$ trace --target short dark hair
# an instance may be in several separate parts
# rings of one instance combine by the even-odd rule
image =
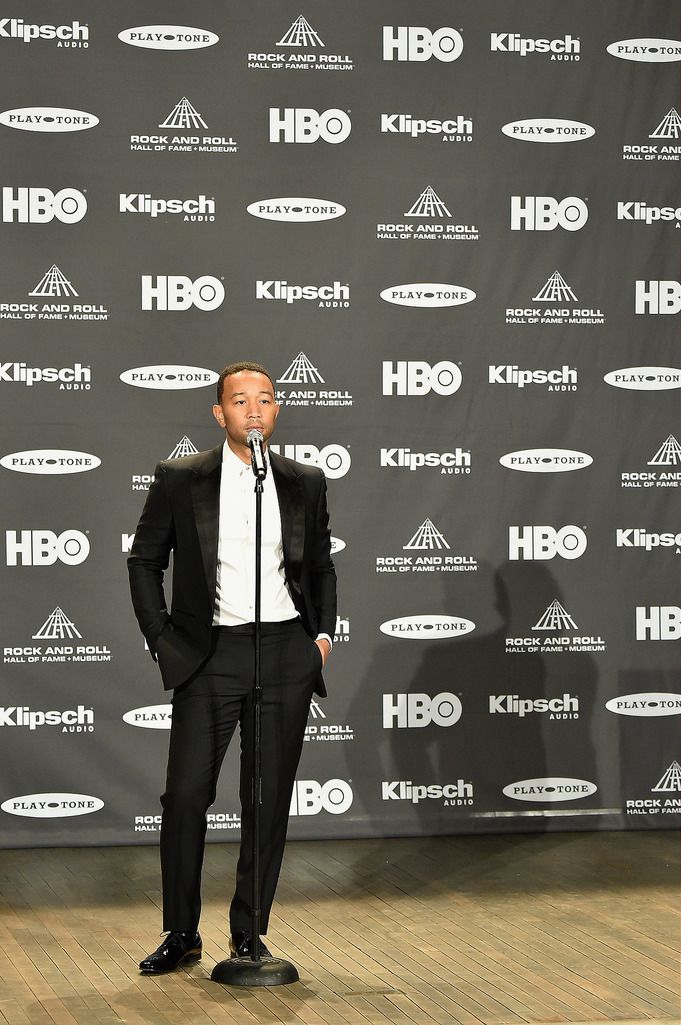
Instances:
[[[272,386],[274,392],[275,389],[274,382],[268,370],[262,365],[256,362],[248,361],[241,361],[229,364],[221,372],[217,382],[217,397],[218,405],[222,400],[224,382],[227,377],[243,371],[258,373],[268,378]]]

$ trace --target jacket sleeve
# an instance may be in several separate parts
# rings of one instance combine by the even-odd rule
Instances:
[[[135,537],[127,563],[133,608],[141,630],[147,641],[152,657],[156,661],[156,641],[169,619],[163,585],[164,573],[168,566],[170,554],[175,542],[173,516],[167,488],[167,475],[163,463],[159,462],[135,533]]]
[[[326,479],[322,476],[315,518],[315,529],[313,553],[310,569],[313,601],[317,617],[317,633],[327,633],[333,639],[336,627],[336,574],[331,555],[331,540],[327,502],[327,494]]]

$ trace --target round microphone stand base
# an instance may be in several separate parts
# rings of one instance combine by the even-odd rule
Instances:
[[[246,987],[266,987],[290,984],[299,981],[298,972],[294,965],[287,961],[282,959],[267,957],[255,961],[250,957],[228,959],[218,962],[213,969],[211,976],[212,981],[228,985]]]

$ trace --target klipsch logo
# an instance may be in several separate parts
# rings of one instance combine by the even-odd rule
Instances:
[[[87,200],[82,192],[71,187],[64,188],[55,193],[48,188],[36,187],[20,187],[2,186],[2,218],[4,223],[49,223],[55,219],[65,224],[73,224],[83,219],[87,211]]]
[[[510,204],[510,230],[543,231],[552,231],[559,227],[572,232],[580,230],[588,221],[588,208],[585,200],[572,196],[559,200],[549,196],[517,196],[513,195]]]
[[[342,143],[349,137],[352,127],[351,120],[348,113],[337,108],[330,108],[321,112],[311,108],[273,108],[269,108],[269,142],[274,143],[311,144],[320,140],[333,145]]]
[[[7,469],[30,474],[57,475],[80,473],[96,468],[101,464],[101,460],[96,456],[84,452],[54,449],[30,450],[8,454],[0,459],[0,465]]]
[[[42,301],[27,302],[25,301],[0,303],[0,319],[17,320],[63,321],[108,321],[108,309],[101,304],[78,302],[72,300],[81,298],[71,279],[67,278],[56,264],[52,265],[28,293],[29,298]]]
[[[208,47],[216,44],[219,40],[219,36],[213,32],[203,29],[184,26],[162,24],[160,25],[149,25],[127,28],[118,33],[118,39],[130,45],[147,49],[164,50],[190,50]]]
[[[642,201],[617,201],[617,220],[638,221],[644,223],[649,226],[657,222],[675,222],[674,227],[679,229],[681,218],[681,207],[665,206],[654,206]]]
[[[189,438],[185,434],[175,446],[166,458],[171,459],[181,458],[187,456],[197,454],[198,450]],[[150,486],[154,479],[154,474],[133,474],[131,478],[131,491],[148,491]]]
[[[542,473],[549,473],[566,472],[580,469],[591,465],[593,461],[591,456],[583,452],[561,449],[546,448],[522,450],[505,454],[499,458],[500,464],[508,468],[525,472]]]
[[[86,534],[78,530],[70,529],[57,534],[49,530],[9,530],[5,531],[6,547],[6,566],[52,566],[58,561],[70,566],[79,565],[87,559],[90,549],[90,543]]]
[[[559,369],[540,369],[532,370],[522,369],[517,365],[488,365],[488,384],[506,384],[513,385],[520,390],[533,385],[541,385],[549,392],[559,392],[576,391],[578,378],[577,369],[564,365]]]
[[[533,54],[548,55],[548,59],[555,61],[580,61],[581,44],[579,37],[573,37],[569,34],[551,39],[543,38],[524,37],[519,34],[505,32],[501,33],[493,32],[490,36],[490,52],[514,53],[523,58]]]
[[[681,282],[674,280],[635,280],[635,314],[671,315],[678,314],[681,310]]]
[[[279,49],[273,52],[249,52],[247,56],[247,67],[252,69],[308,71],[313,70],[340,71],[352,71],[354,62],[350,56],[334,52],[314,52],[328,50],[320,35],[301,13],[290,25],[279,40],[274,45]]]
[[[184,275],[141,275],[141,310],[184,311],[193,307],[204,312],[215,311],[222,303],[225,296],[225,289],[220,279],[209,275],[203,275],[194,280]]]
[[[407,543],[402,546],[402,551],[413,554],[376,556],[376,573],[403,573],[462,572],[475,572],[478,568],[477,561],[470,555],[451,554],[450,544],[428,517],[419,527]]]
[[[347,209],[340,204],[320,199],[288,197],[281,197],[276,199],[262,200],[249,204],[246,211],[253,216],[264,219],[271,220],[297,222],[307,222],[333,219],[343,216]]]
[[[607,52],[616,57],[629,61],[663,63],[681,61],[681,41],[669,39],[647,37],[649,38],[635,38],[617,41],[607,45]]]
[[[681,715],[681,694],[665,692],[645,692],[624,695],[610,699],[606,703],[606,708],[613,713],[634,717],[662,717],[676,715]]]
[[[455,219],[449,209],[432,187],[428,185],[404,214],[405,222],[376,224],[377,239],[469,241],[479,239],[479,230],[475,224],[452,223]]]
[[[91,368],[76,362],[73,366],[60,368],[52,367],[33,367],[21,362],[6,362],[0,364],[0,383],[18,383],[28,387],[44,383],[57,384],[59,390],[76,391],[91,390]]]
[[[454,143],[462,142],[468,143],[473,141],[473,118],[459,114],[455,114],[443,119],[429,118],[422,118],[406,113],[380,113],[380,131],[384,134],[396,134],[407,135],[414,138],[424,135],[437,136],[441,142]]]
[[[130,710],[122,716],[123,721],[130,725],[142,728],[160,730],[165,730],[170,729],[172,717],[172,704],[158,704],[160,705],[144,706]]]
[[[637,606],[635,612],[636,634],[636,641],[676,641],[681,639],[681,608],[674,606]]]
[[[270,444],[269,448],[276,453],[305,464],[315,466],[321,469],[328,479],[338,479],[344,477],[351,467],[351,457],[348,449],[343,446],[335,444],[329,444],[320,449],[316,445],[308,444]]]
[[[557,599],[554,599],[543,612],[527,636],[505,637],[505,649],[507,653],[520,654],[538,654],[606,651],[605,640],[600,636],[587,635],[581,632],[572,616]]]
[[[94,115],[83,111],[66,108],[44,106],[36,106],[11,109],[0,113],[0,124],[9,127],[25,131],[55,133],[60,133],[80,131],[99,125],[99,119]]]
[[[606,321],[601,309],[582,308],[572,288],[565,280],[557,269],[550,276],[530,301],[541,305],[532,307],[506,308],[506,324],[538,324],[542,325],[555,324],[585,325],[592,324],[602,324]]]
[[[448,615],[426,614],[422,615],[406,616],[384,622],[380,626],[380,631],[388,636],[409,639],[429,640],[456,637],[469,633],[475,629],[475,623],[467,619]]]
[[[573,720],[579,718],[579,698],[566,692],[561,697],[551,698],[542,697],[538,698],[521,698],[518,694],[489,695],[488,708],[488,714],[514,715],[523,719],[526,715],[542,714],[549,720]]]
[[[112,662],[111,650],[104,644],[93,643],[91,639],[85,642],[77,626],[66,614],[60,606],[56,606],[31,638],[35,643],[30,645],[22,644],[9,645],[3,648],[3,663],[10,664],[66,663],[71,664]]]
[[[1,18],[0,23],[0,39],[12,38],[25,44],[29,44],[36,40],[48,40],[54,42],[58,48],[87,48],[89,44],[89,27],[75,20],[68,24],[57,25],[51,24],[35,24],[27,23],[19,18]]]
[[[558,529],[551,526],[509,526],[509,559],[513,561],[520,560],[539,561],[550,560],[557,556],[569,560],[575,560],[583,554],[587,546],[586,534],[579,526],[568,525]]]
[[[423,468],[434,468],[441,474],[457,475],[462,474],[471,474],[471,452],[458,447],[453,451],[439,452],[415,452],[407,448],[381,448],[380,453],[380,468],[395,468],[406,469],[413,472]]]
[[[209,153],[232,154],[238,152],[238,145],[233,138],[222,135],[200,134],[208,131],[209,127],[202,115],[184,95],[156,127],[167,130],[167,134],[136,134],[130,136],[130,151]],[[175,131],[182,134],[170,134]]]
[[[456,783],[416,784],[411,781],[402,780],[382,781],[381,786],[382,801],[407,801],[415,805],[425,800],[432,800],[441,801],[443,807],[473,806],[473,796],[474,790],[472,782],[460,778]]]
[[[609,385],[623,389],[649,391],[667,390],[681,388],[681,369],[668,367],[643,367],[624,368],[607,373],[603,379]]]
[[[330,814],[339,815],[348,811],[353,802],[353,792],[349,782],[341,779],[331,779],[323,783],[313,780],[296,780],[294,784],[289,814],[293,816],[303,816],[316,815],[323,811]]]
[[[463,38],[458,30],[448,27],[443,27],[433,30],[424,27],[404,26],[383,26],[383,61],[418,62],[428,61],[433,57],[441,62],[450,63],[459,58],[463,50]]]
[[[383,727],[387,729],[424,728],[432,724],[442,727],[450,727],[458,722],[462,714],[462,705],[458,696],[449,692],[442,692],[432,697],[424,693],[383,694]]]
[[[681,445],[674,435],[670,434],[647,463],[648,467],[680,467],[676,470],[644,470],[637,472],[621,472],[621,486],[630,488],[675,487],[681,486]]]
[[[649,552],[658,547],[675,549],[675,554],[681,554],[681,532],[652,532],[642,528],[616,528],[616,547],[621,548],[641,548]]]
[[[0,727],[27,729],[32,732],[44,726],[61,726],[61,733],[91,733],[95,731],[94,720],[94,709],[79,705],[74,709],[66,709],[62,711],[55,709],[45,710],[36,710],[26,706],[20,706],[0,707]]]
[[[104,802],[99,798],[87,795],[68,793],[42,793],[26,795],[9,799],[3,802],[0,806],[3,811],[14,815],[33,818],[57,818],[78,816],[96,812],[104,808]]]
[[[384,301],[397,305],[424,308],[449,307],[466,304],[476,299],[476,293],[467,287],[458,285],[438,283],[412,283],[401,285],[392,286],[382,290],[379,295]]]
[[[565,777],[546,777],[544,778],[528,779],[509,784],[503,788],[504,795],[515,800],[538,803],[554,803],[578,800],[595,794],[599,788],[593,782]]]
[[[118,375],[122,382],[135,387],[156,390],[184,390],[200,388],[215,384],[219,375],[214,371],[198,367],[179,365],[154,365],[150,366],[132,368]]]
[[[277,301],[292,305],[298,302],[314,302],[318,308],[327,309],[335,309],[346,308],[350,307],[350,288],[349,284],[338,281],[323,285],[305,284],[291,284],[285,280],[255,280],[255,300]]]
[[[595,129],[591,126],[581,122],[557,118],[534,118],[510,122],[502,126],[501,131],[508,137],[530,142],[553,143],[580,141],[592,137],[595,133]]]
[[[681,157],[681,118],[676,107],[672,107],[648,136],[648,139],[663,140],[659,143],[642,143],[637,145],[623,144],[622,155],[623,160],[646,161],[673,161],[678,162]],[[675,145],[672,140],[676,141]]]
[[[142,194],[138,193],[129,194],[119,193],[119,213],[145,214],[153,219],[167,216],[182,215],[182,220],[186,222],[215,222],[216,203],[214,198],[209,198],[202,194],[195,198],[181,199],[160,199],[146,193]]]
[[[659,797],[648,796],[640,799],[627,799],[626,804],[626,814],[651,815],[661,815],[666,814],[681,815],[681,764],[675,759],[668,766],[655,785],[650,788],[650,794],[659,794]]]
[[[351,406],[353,402],[352,394],[347,391],[330,389],[318,369],[303,352],[299,352],[280,378],[277,379],[276,384],[287,386],[283,388],[276,387],[276,400],[282,405],[310,407]]]
[[[441,396],[448,396],[454,394],[461,387],[462,375],[458,365],[448,360],[443,360],[433,365],[420,361],[384,361],[382,369],[382,395],[407,395],[418,396],[427,395],[432,391]]]

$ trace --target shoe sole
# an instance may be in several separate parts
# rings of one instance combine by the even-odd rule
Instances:
[[[202,959],[202,951],[189,951],[180,961],[177,965],[172,968],[163,968],[159,969],[149,968],[142,968],[140,965],[140,973],[143,975],[156,975],[167,974],[185,965],[193,965]]]

